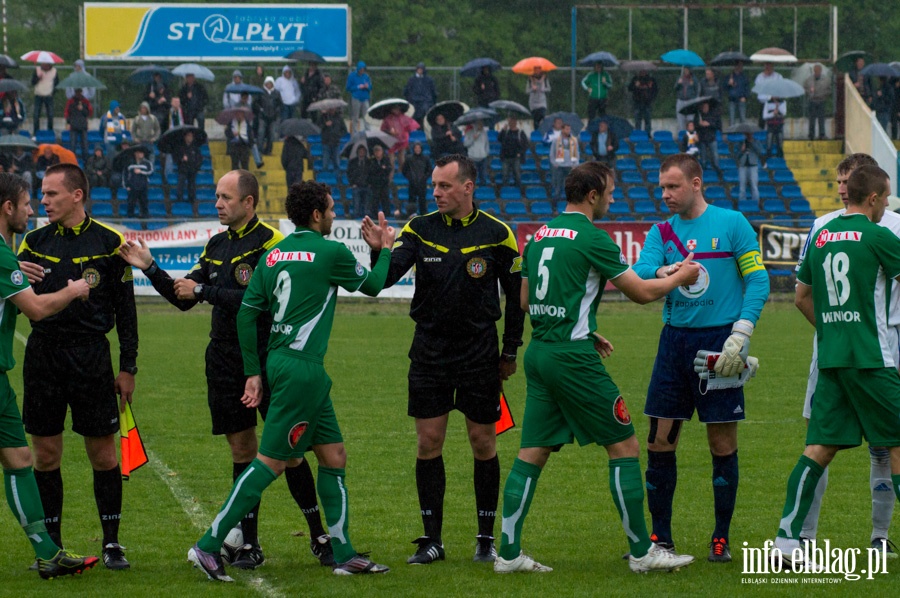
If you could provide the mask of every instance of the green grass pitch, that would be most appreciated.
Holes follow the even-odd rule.
[[[254,572],[230,570],[237,583],[229,585],[209,582],[186,562],[185,553],[211,521],[230,488],[231,464],[224,438],[210,436],[203,359],[210,324],[207,305],[183,314],[163,303],[143,301],[139,305],[140,355],[134,414],[153,460],[126,481],[121,538],[133,567],[127,572],[109,572],[101,566],[78,578],[46,582],[26,570],[32,559],[30,547],[9,512],[0,518],[4,549],[0,555],[0,595],[133,596],[345,596],[358,594],[392,596],[515,596],[696,595],[767,594],[776,591],[881,595],[897,590],[891,575],[824,586],[749,586],[742,574],[742,542],[757,547],[776,533],[787,477],[803,447],[804,424],[800,415],[809,362],[812,330],[788,300],[768,304],[752,341],[751,353],[761,359],[760,373],[746,388],[747,421],[739,426],[740,490],[731,536],[734,563],[716,566],[705,561],[713,522],[711,463],[703,427],[695,420],[685,425],[678,454],[679,472],[673,527],[679,551],[697,556],[697,563],[675,574],[634,575],[620,557],[628,548],[608,490],[605,452],[597,447],[567,447],[551,459],[540,480],[523,535],[525,550],[556,570],[548,575],[495,575],[489,566],[471,563],[476,530],[471,458],[460,413],[453,414],[444,453],[448,478],[444,530],[447,561],[419,568],[404,563],[415,547],[409,542],[422,533],[414,482],[415,440],[413,421],[406,416],[407,353],[413,329],[405,302],[341,301],[325,366],[335,382],[332,395],[346,441],[352,541],[356,547],[393,568],[388,575],[346,579],[318,566],[309,551],[306,524],[280,479],[263,496],[259,535],[268,561]],[[642,410],[660,327],[660,304],[643,307],[609,301],[600,307],[600,328],[617,348],[606,364],[630,408],[642,447],[646,445],[647,423]],[[841,548],[867,547],[870,529],[867,450],[859,449],[840,454],[833,465],[819,534]],[[66,486],[63,537],[68,548],[80,553],[99,553],[100,534],[88,465],[80,438],[66,431],[63,471]],[[505,481],[520,439],[518,427],[500,437],[498,447]],[[522,420],[526,382],[521,371],[505,387],[517,422]],[[16,343],[18,365],[10,379],[21,396],[22,343]],[[27,336],[29,324],[20,317],[19,330]]]

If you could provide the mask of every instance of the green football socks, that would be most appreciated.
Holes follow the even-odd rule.
[[[646,555],[651,545],[644,517],[644,494],[639,461],[636,457],[615,459],[609,460],[609,487],[629,543],[631,555],[638,559]]]
[[[48,534],[44,522],[44,514],[41,500],[32,467],[3,471],[6,496],[8,504],[31,543],[37,557],[43,559],[52,559],[57,553],[59,549]]]
[[[528,463],[517,458],[513,465],[504,487],[504,491],[501,544],[499,552],[500,557],[509,560],[515,559],[521,553],[521,532],[524,520],[527,514],[534,495],[536,485],[541,473],[541,468],[536,465]]]
[[[345,563],[354,557],[356,553],[349,539],[349,513],[347,491],[344,481],[346,469],[325,467],[320,465],[318,469],[318,477],[317,484],[319,496],[331,540],[335,561],[339,563]]]
[[[801,455],[788,480],[786,499],[777,536],[791,540],[799,540],[802,526],[814,497],[815,489],[824,471],[823,467],[805,455]]]

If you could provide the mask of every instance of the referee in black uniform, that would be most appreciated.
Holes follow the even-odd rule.
[[[475,561],[490,562],[494,561],[493,529],[499,494],[500,469],[496,451],[495,423],[499,419],[501,383],[516,371],[516,351],[522,344],[524,314],[519,304],[521,260],[514,235],[506,224],[479,209],[472,203],[477,169],[467,157],[454,154],[438,159],[432,177],[438,211],[411,219],[402,231],[392,250],[391,264],[385,287],[393,285],[414,265],[416,269],[415,290],[409,313],[416,324],[410,355],[408,414],[415,418],[417,437],[416,481],[425,534],[412,542],[419,545],[416,553],[407,560],[411,564],[427,564],[445,557],[441,539],[443,502],[446,480],[442,451],[450,410],[457,409],[465,415],[468,435],[474,458],[474,482],[478,524]],[[502,352],[498,344],[496,322],[502,317],[498,281],[506,294],[505,317]],[[368,218],[363,226],[374,225]]]
[[[120,405],[115,396],[120,394],[122,410],[126,401],[131,402],[135,384],[138,335],[131,269],[117,253],[124,239],[119,232],[86,216],[85,203],[89,196],[87,177],[77,165],[59,164],[48,168],[42,183],[42,201],[50,223],[27,234],[18,252],[21,265],[37,294],[51,293],[65,287],[69,279],[84,278],[92,289],[87,301],[75,301],[58,314],[30,324],[33,328],[26,347],[23,371],[24,384],[23,417],[26,431],[31,434],[35,459],[35,475],[43,504],[47,529],[59,547],[63,501],[63,485],[60,466],[63,449],[62,435],[67,411],[71,407],[72,430],[84,437],[86,451],[93,469],[94,492],[103,533],[103,563],[112,570],[130,567],[118,539],[122,500],[122,480],[114,437],[119,428]],[[115,326],[120,346],[118,375],[114,375],[109,344],[105,335]]]
[[[124,245],[119,249],[124,260],[143,271],[159,294],[184,312],[200,302],[212,304],[210,341],[206,351],[206,374],[213,435],[225,435],[230,447],[233,461],[233,481],[241,474],[257,455],[256,409],[245,407],[241,401],[246,381],[236,327],[236,317],[245,291],[260,257],[283,238],[280,231],[260,221],[255,213],[259,195],[258,180],[247,170],[235,170],[221,176],[216,191],[219,222],[229,228],[210,238],[198,262],[186,277],[173,280],[169,274],[158,267],[144,241]],[[290,491],[306,517],[310,530],[311,550],[324,566],[333,564],[330,538],[323,528],[316,498],[315,484],[309,464],[303,460],[290,464],[285,473]],[[244,540],[243,547],[227,557],[233,567],[253,570],[265,561],[258,539],[258,503],[241,522]],[[267,341],[272,323],[271,314],[265,314],[258,319],[258,350],[264,373]],[[268,406],[269,394],[267,384],[259,413],[265,418]]]

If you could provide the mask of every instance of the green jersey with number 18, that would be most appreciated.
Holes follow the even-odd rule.
[[[618,277],[629,268],[620,250],[606,231],[599,229],[582,213],[566,211],[538,230],[524,250],[522,277],[528,279],[529,297],[529,311],[533,329],[532,338],[546,342],[572,341],[585,339],[596,330],[596,311],[607,281]]]
[[[891,280],[900,274],[900,240],[893,232],[872,222],[863,213],[838,216],[817,231],[797,276],[799,282],[811,286],[816,321],[818,360],[818,368],[848,367],[857,369],[898,367],[888,345],[888,326]]]

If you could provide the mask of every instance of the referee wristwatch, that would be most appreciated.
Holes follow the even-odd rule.
[[[138,372],[138,368],[135,364],[135,366],[129,366],[120,368],[120,371],[125,372],[133,376],[135,376]]]
[[[201,283],[198,284],[193,287],[193,293],[195,297],[199,302],[203,302],[203,294],[205,285]]]
[[[517,358],[517,354],[501,353],[501,361],[511,363],[515,362]]]

